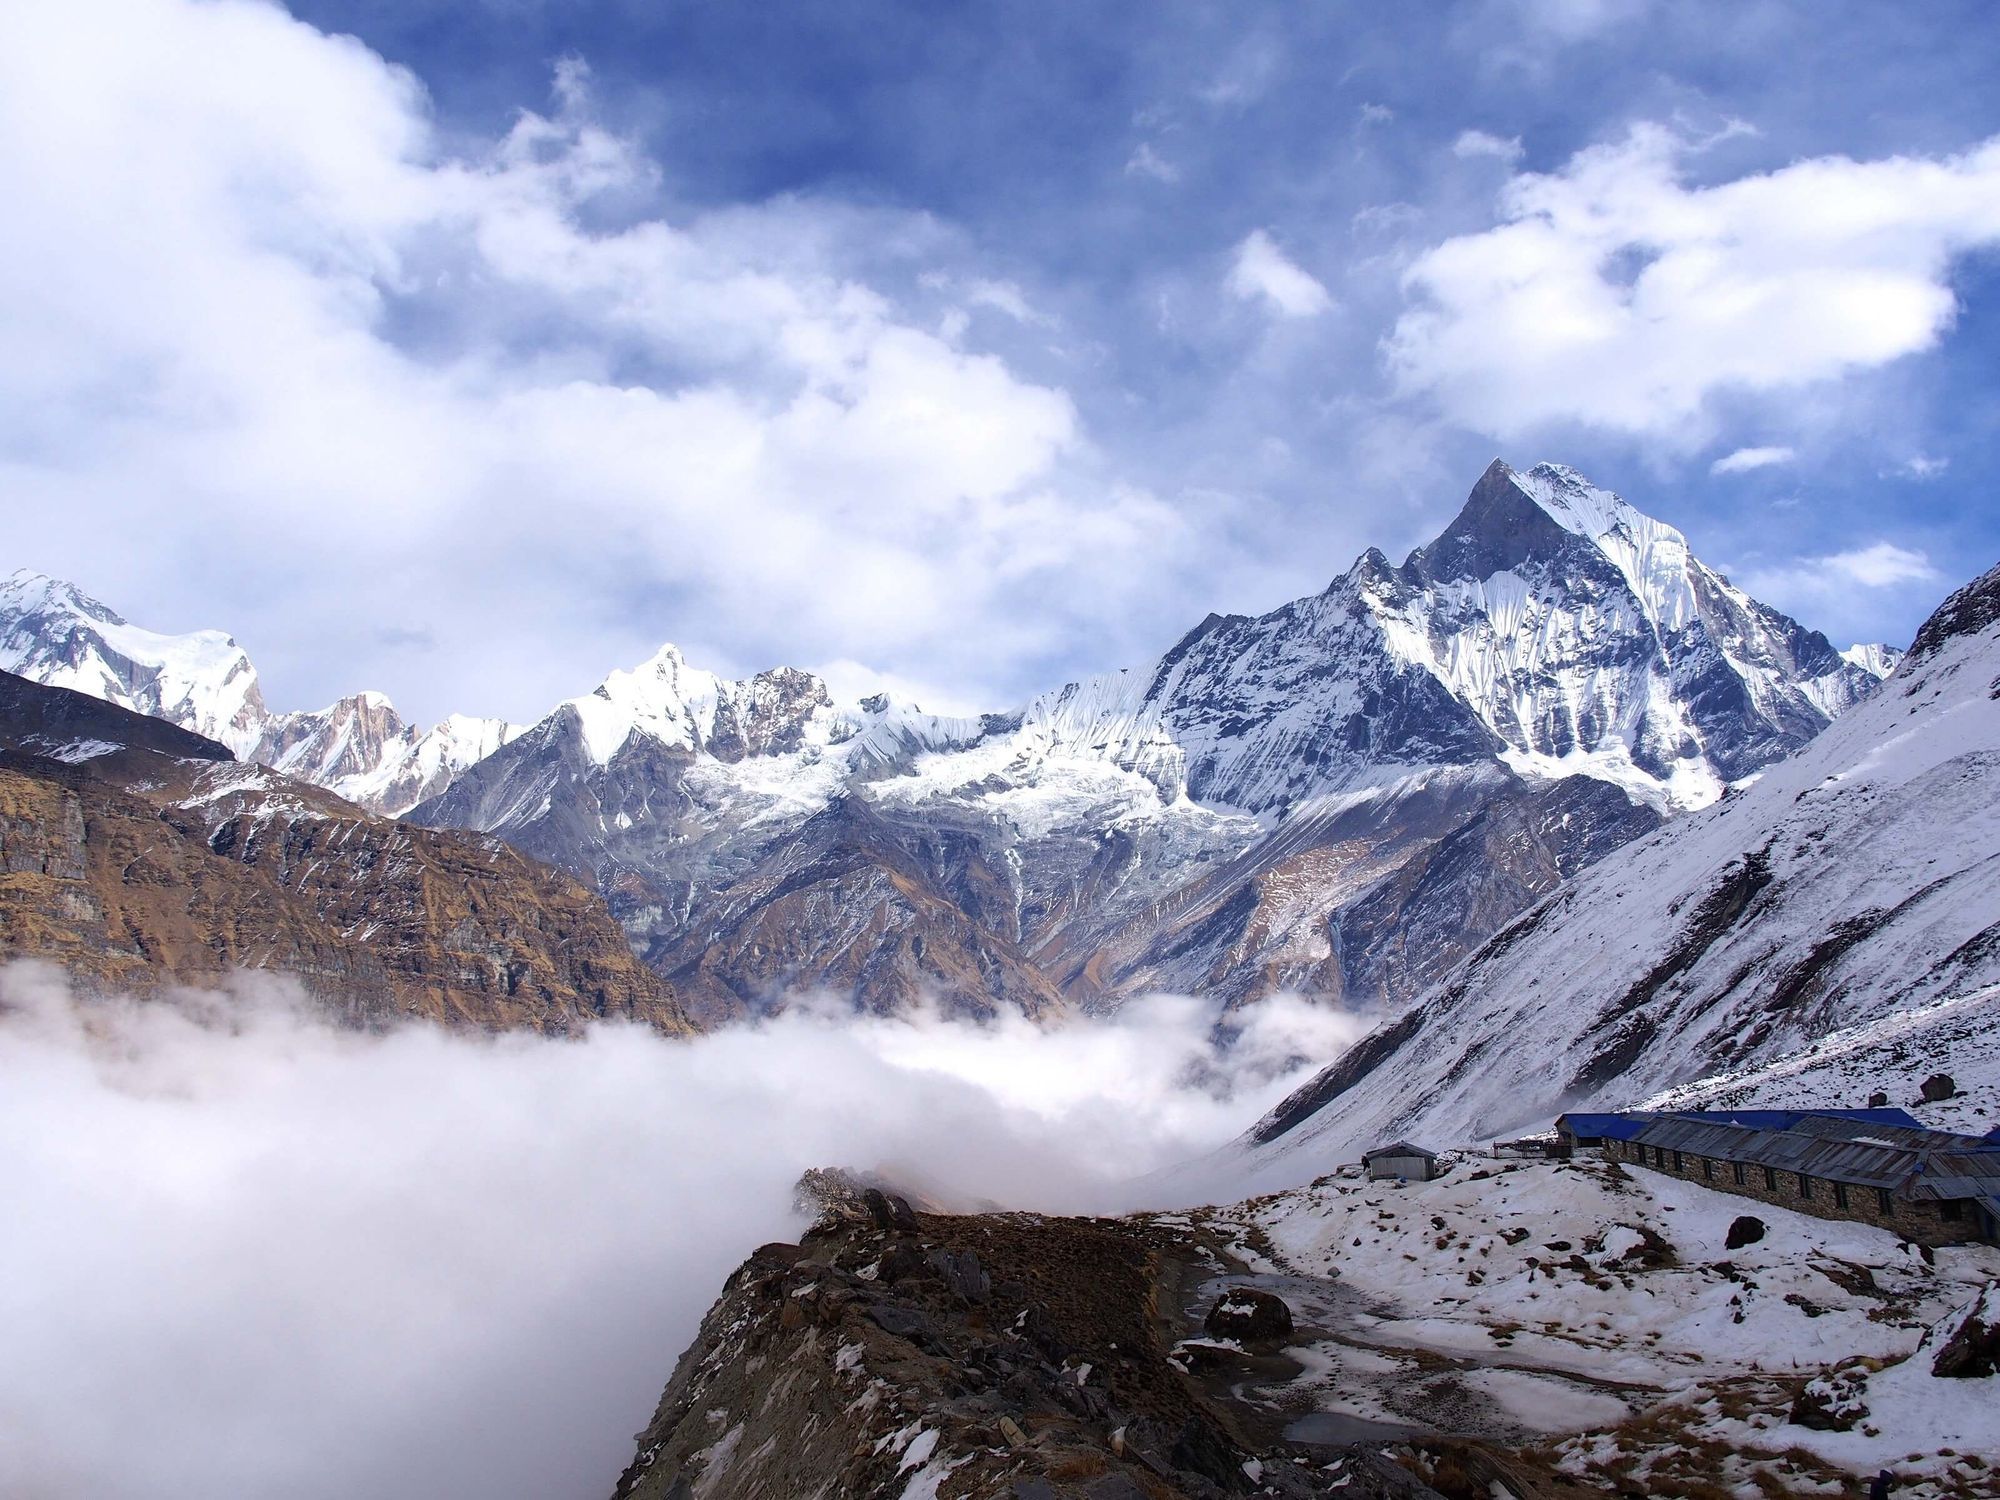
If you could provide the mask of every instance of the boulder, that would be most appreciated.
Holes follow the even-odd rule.
[[[1732,1221],[1725,1239],[1725,1249],[1734,1250],[1762,1241],[1766,1233],[1766,1226],[1762,1220],[1753,1215],[1740,1215]]]
[[[1858,1369],[1828,1371],[1806,1383],[1795,1399],[1789,1417],[1793,1424],[1817,1431],[1846,1432],[1871,1413],[1862,1399],[1866,1388],[1866,1370]]]
[[[2000,1284],[1989,1284],[1971,1302],[1938,1324],[1926,1335],[1924,1343],[1937,1348],[1931,1367],[1933,1375],[1944,1378],[1987,1378],[2000,1372]]]
[[[1948,1074],[1937,1072],[1924,1080],[1920,1089],[1923,1101],[1932,1103],[1946,1101],[1956,1097],[1958,1092],[1954,1079]]]
[[[1240,1285],[1227,1291],[1210,1310],[1204,1322],[1205,1329],[1212,1337],[1251,1341],[1280,1339],[1289,1335],[1293,1328],[1293,1316],[1288,1304],[1277,1295]]]

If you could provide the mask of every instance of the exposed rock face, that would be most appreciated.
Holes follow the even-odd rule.
[[[1926,1345],[1935,1347],[1931,1368],[1933,1375],[1943,1378],[1992,1378],[2000,1374],[2000,1285],[1987,1285],[1971,1302],[1927,1335]]]
[[[284,971],[358,1024],[402,1014],[482,1026],[564,1031],[597,1016],[636,1019],[675,1032],[691,1029],[672,988],[635,960],[598,898],[578,883],[494,840],[389,822],[304,784],[234,761],[221,745],[94,699],[0,674],[0,955],[50,958],[86,982],[122,989],[214,981],[236,967]]]
[[[1394,1135],[1492,1136],[1570,1109],[1623,1105],[1675,1108],[1861,1099],[1892,1075],[1910,1098],[1938,1059],[1951,1058],[1956,1076],[1995,1077],[2000,1061],[1992,1018],[2000,975],[2000,891],[1991,874],[2000,837],[2000,623],[2000,568],[1948,600],[1887,686],[1750,787],[1607,856],[1497,934],[1416,1007],[1363,1042],[1258,1127],[1249,1145],[1264,1171],[1295,1173],[1349,1143]],[[1959,1102],[1935,1084],[1926,1099]]]
[[[901,1230],[850,1220],[824,1222],[799,1244],[765,1245],[734,1274],[680,1361],[615,1493],[617,1500],[733,1500],[755,1496],[991,1496],[1070,1500],[1244,1496],[1437,1497],[1393,1461],[1359,1452],[1333,1465],[1297,1462],[1244,1431],[1235,1413],[1168,1357],[1184,1329],[1167,1286],[1175,1268],[1200,1254],[1186,1231],[1148,1222],[996,1214],[958,1218],[922,1215]]]

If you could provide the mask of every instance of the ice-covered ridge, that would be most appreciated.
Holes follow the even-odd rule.
[[[1843,660],[1879,679],[1890,676],[1905,654],[1901,648],[1881,643],[1857,643],[1840,652]]]
[[[265,711],[256,673],[243,649],[229,635],[210,629],[172,636],[137,627],[69,583],[22,568],[0,585],[0,667],[44,684],[73,690],[178,724],[223,744],[241,757],[254,747]]]
[[[136,626],[73,585],[22,569],[0,584],[0,667],[46,685],[66,688],[179,725],[221,743],[240,759],[260,762],[379,811],[399,815],[517,734],[521,728],[501,720],[454,715],[427,732],[403,723],[384,693],[367,690],[318,710],[275,714],[266,707],[255,667],[233,637],[214,629],[167,635]]]
[[[1614,492],[1595,486],[1573,469],[1544,461],[1514,480],[1559,525],[1593,543],[1619,570],[1657,628],[1670,631],[1683,630],[1695,616],[1697,605],[1691,573],[1691,555],[1684,535],[1675,528],[1636,509]]]

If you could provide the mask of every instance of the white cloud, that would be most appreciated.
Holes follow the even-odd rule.
[[[1720,392],[1782,392],[1931,348],[1957,310],[1947,273],[1955,256],[2000,239],[2000,138],[1943,160],[1900,156],[1867,163],[1827,156],[1713,186],[1689,187],[1681,178],[1690,143],[1665,128],[1642,124],[1620,141],[1582,151],[1556,173],[1516,175],[1502,194],[1498,227],[1445,241],[1423,254],[1404,275],[1411,302],[1386,344],[1392,372],[1403,391],[1426,393],[1466,426],[1504,437],[1570,421],[1638,433],[1675,446],[1700,443],[1710,428],[1704,408]]]
[[[1226,284],[1229,291],[1242,300],[1262,301],[1279,314],[1292,318],[1310,317],[1327,311],[1334,303],[1323,285],[1291,260],[1277,246],[1265,230],[1254,230],[1237,246]]]
[[[1359,126],[1366,127],[1391,123],[1395,118],[1395,112],[1391,107],[1373,102],[1364,102],[1358,107],[1357,118]]]
[[[442,139],[418,83],[354,42],[324,35],[269,6],[162,0],[79,0],[0,11],[0,183],[12,231],[0,239],[0,445],[18,561],[74,577],[139,619],[233,629],[265,664],[269,690],[283,707],[380,685],[426,716],[453,709],[529,717],[667,638],[725,643],[727,671],[834,654],[979,688],[1024,661],[1124,631],[1126,584],[1097,576],[1120,551],[1167,561],[1187,535],[1170,510],[1147,496],[1101,482],[1069,396],[920,323],[858,271],[885,258],[930,265],[953,246],[933,221],[796,198],[674,219],[657,207],[660,166],[594,120],[584,66],[561,63],[552,113],[524,112],[503,139],[483,144]],[[1024,580],[1010,549],[1054,510],[1065,517]],[[1020,289],[961,270],[982,305],[1031,312]],[[384,627],[430,632],[433,653],[380,648]],[[1111,537],[1110,551],[1086,554],[1064,537]],[[149,545],[107,549],[105,536],[146,536]]]
[[[1057,1028],[835,1018],[811,1009],[682,1044],[634,1028],[602,1027],[574,1040],[449,1034],[419,1025],[366,1036],[315,1025],[285,983],[246,975],[232,996],[74,1001],[51,970],[19,965],[0,972],[0,1197],[9,1214],[0,1242],[0,1490],[11,1495],[200,1495],[540,1497],[607,1493],[681,1350],[730,1269],[759,1242],[798,1235],[790,1187],[808,1166],[882,1169],[956,1203],[990,1200],[1053,1211],[1114,1211],[1135,1201],[1129,1178],[1219,1146],[1354,1037],[1354,1022],[1293,1000],[1256,1006],[1234,1051],[1215,1051],[1212,1008],[1173,998]]]
[[[1880,540],[1868,545],[1833,554],[1795,559],[1788,563],[1745,569],[1740,580],[1749,593],[1805,617],[1840,612],[1855,589],[1884,590],[1912,584],[1935,584],[1942,576],[1925,553]]]
[[[1950,466],[1949,458],[1928,456],[1920,454],[1911,456],[1898,470],[1903,476],[1918,480],[1927,480],[1941,476]]]
[[[1879,541],[1864,548],[1836,554],[1815,560],[1818,565],[1837,580],[1871,588],[1881,588],[1907,582],[1932,581],[1941,576],[1923,552],[1903,548],[1885,541]]]
[[[1476,129],[1469,129],[1462,132],[1455,140],[1452,147],[1453,154],[1461,158],[1494,158],[1509,164],[1518,160],[1524,152],[1519,136],[1504,138]]]
[[[1181,172],[1178,166],[1160,155],[1151,143],[1142,141],[1125,164],[1124,173],[1129,176],[1144,176],[1168,185],[1180,181]]]
[[[1761,446],[1740,448],[1714,461],[1710,467],[1710,473],[1718,475],[1739,473],[1790,463],[1796,459],[1796,450],[1786,446]]]

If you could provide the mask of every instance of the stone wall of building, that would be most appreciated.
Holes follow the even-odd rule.
[[[1775,1168],[1776,1188],[1769,1186],[1762,1164],[1742,1163],[1744,1182],[1736,1183],[1731,1161],[1686,1152],[1680,1153],[1681,1168],[1676,1171],[1674,1151],[1668,1149],[1664,1167],[1655,1160],[1656,1150],[1636,1142],[1610,1142],[1604,1148],[1606,1156],[1625,1165],[1641,1165],[1665,1175],[1679,1176],[1715,1190],[1823,1218],[1852,1221],[1888,1230],[1916,1243],[1939,1246],[1970,1242],[1978,1238],[1978,1221],[1966,1207],[1956,1221],[1944,1216],[1940,1202],[1892,1196],[1890,1211],[1884,1214],[1876,1188],[1847,1185],[1845,1207],[1838,1200],[1835,1181],[1822,1177],[1812,1177],[1811,1197],[1800,1196],[1798,1173]]]

